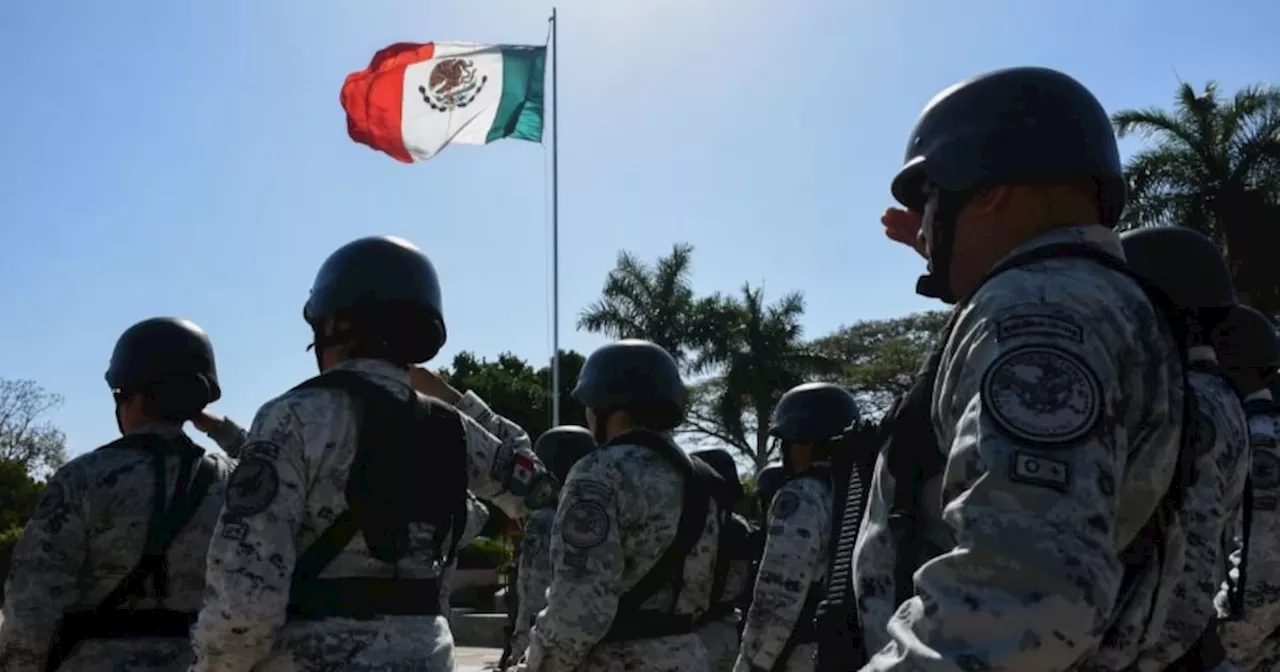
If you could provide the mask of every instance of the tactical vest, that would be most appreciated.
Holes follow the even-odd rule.
[[[888,412],[880,428],[881,456],[895,482],[895,490],[888,517],[889,529],[895,540],[894,600],[897,606],[914,596],[913,574],[923,563],[951,549],[940,548],[925,537],[927,518],[923,497],[925,484],[942,473],[947,464],[932,422],[932,397],[943,354],[965,304],[961,302],[955,306],[910,390]],[[984,284],[1004,272],[1044,260],[1067,257],[1086,259],[1130,278],[1137,284],[1174,334],[1180,332],[1175,328],[1176,309],[1164,294],[1131,272],[1122,261],[1092,246],[1075,243],[1065,243],[1045,246],[1016,256],[1000,264],[985,277]],[[1160,510],[1179,511],[1194,470],[1193,457],[1184,449],[1179,456],[1172,483],[1137,536],[1119,555],[1125,568],[1120,591],[1122,597],[1150,563],[1142,548],[1149,540],[1155,542],[1157,558],[1164,557],[1164,534],[1159,528]],[[1182,354],[1184,375],[1184,424],[1192,397],[1186,379],[1185,348],[1178,342],[1178,352]],[[859,644],[856,659],[848,660],[845,669],[858,669],[873,652],[863,652]],[[846,540],[851,527],[856,538],[858,526],[842,524],[839,546],[855,542]],[[1155,614],[1147,613],[1148,623]]]
[[[154,480],[152,509],[141,556],[137,564],[98,605],[89,610],[70,612],[64,615],[46,662],[46,670],[56,670],[71,654],[78,643],[86,640],[148,637],[187,638],[198,614],[164,609],[121,609],[122,605],[130,599],[152,597],[162,604],[168,593],[167,553],[175,540],[193,519],[218,475],[216,463],[184,435],[166,437],[153,434],[131,434],[104,446],[98,451],[133,450],[147,453],[153,466]],[[172,500],[167,497],[166,459],[170,455],[180,459]]]
[[[411,545],[410,526],[432,525],[434,556],[442,568],[451,565],[466,525],[468,476],[465,435],[459,413],[442,402],[414,392],[405,398],[353,371],[332,370],[298,385],[294,390],[318,388],[341,390],[356,402],[357,446],[345,488],[347,507],[297,560],[292,579],[288,617],[297,620],[340,618],[369,620],[384,616],[440,615],[440,579],[371,578],[367,577],[319,578],[322,573],[359,532],[373,558],[392,565],[416,549]]]
[[[675,536],[663,554],[637,583],[620,597],[613,624],[602,642],[622,642],[690,634],[696,629],[694,616],[674,613],[683,586],[685,561],[702,535],[713,498],[712,493],[725,486],[723,479],[710,467],[701,461],[690,457],[667,437],[648,430],[639,429],[624,432],[599,448],[605,450],[614,445],[638,445],[658,453],[681,474],[683,483],[683,502]],[[671,604],[666,611],[643,608],[643,604],[667,586],[672,588]]]

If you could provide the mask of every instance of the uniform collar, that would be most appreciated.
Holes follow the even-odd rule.
[[[162,437],[171,438],[184,435],[181,423],[161,421],[142,424],[122,433],[125,436],[142,435],[142,434],[153,435],[157,435]]]
[[[1273,401],[1273,395],[1271,390],[1264,388],[1246,396],[1244,400],[1246,402],[1257,401],[1261,400],[1268,401]]]
[[[1121,261],[1125,260],[1123,247],[1118,234],[1110,228],[1096,225],[1078,225],[1055,227],[1028,240],[1013,249],[992,268],[998,267],[1013,258],[1051,245],[1070,244],[1077,244],[1095,248]]]
[[[1211,346],[1193,346],[1187,349],[1187,359],[1188,363],[1195,363],[1216,365],[1218,362],[1215,351]]]
[[[343,370],[356,372],[394,391],[412,387],[411,379],[406,368],[395,365],[385,360],[366,358],[356,358],[342,361],[331,367],[329,371]]]

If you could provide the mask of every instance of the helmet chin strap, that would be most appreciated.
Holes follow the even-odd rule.
[[[950,282],[950,269],[953,257],[956,222],[959,214],[971,199],[971,194],[940,191],[933,191],[928,198],[934,199],[934,210],[931,224],[929,273],[918,278],[916,292],[921,296],[938,299],[949,305],[956,304],[957,298]]]

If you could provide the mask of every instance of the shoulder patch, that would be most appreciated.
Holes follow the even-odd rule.
[[[981,401],[985,412],[1007,433],[1014,438],[1035,444],[1065,444],[1079,440],[1094,430],[1102,417],[1102,387],[1097,375],[1084,360],[1074,354],[1053,346],[1031,345],[1011,349],[999,355],[983,375],[980,388]]]
[[[279,490],[279,477],[274,463],[259,457],[251,457],[240,462],[227,483],[224,507],[227,513],[237,516],[248,516],[261,513],[273,502]]]
[[[1020,451],[1014,451],[1010,458],[1010,470],[1009,477],[1011,481],[1035,486],[1044,487],[1064,492],[1069,488],[1071,480],[1071,473],[1070,464],[1066,462]]]
[[[1258,451],[1251,455],[1251,476],[1252,484],[1256,487],[1266,489],[1273,488],[1280,484],[1280,459],[1270,453]]]
[[[611,528],[611,523],[604,507],[597,502],[586,500],[579,500],[572,503],[566,511],[563,519],[561,534],[563,540],[570,546],[580,549],[590,549],[604,542]]]
[[[1065,339],[1082,344],[1084,331],[1080,325],[1071,320],[1061,317],[1044,314],[1030,314],[1009,317],[997,322],[996,330],[997,340],[1005,340],[1018,337],[1033,336]]]
[[[779,492],[775,495],[770,514],[770,519],[786,519],[795,513],[798,509],[800,505],[800,500],[797,494],[788,490],[784,490]]]

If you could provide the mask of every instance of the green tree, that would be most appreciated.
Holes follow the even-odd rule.
[[[684,243],[674,245],[671,253],[650,266],[626,251],[619,252],[616,267],[607,275],[600,299],[587,306],[579,316],[578,328],[615,338],[644,338],[662,346],[683,366],[689,365],[692,356],[714,333],[714,325],[708,323],[707,318],[712,312],[713,299],[697,299],[691,284],[692,246]]]
[[[1272,314],[1280,313],[1280,267],[1271,259],[1280,244],[1280,232],[1273,224],[1280,216],[1280,87],[1260,85],[1245,87],[1228,98],[1220,94],[1216,83],[1210,81],[1200,93],[1187,84],[1179,86],[1172,110],[1149,108],[1118,111],[1112,119],[1120,138],[1136,133],[1150,142],[1130,158],[1125,169],[1131,198],[1122,223],[1126,227],[1165,225],[1185,226],[1204,232],[1224,246],[1241,298]]]
[[[524,360],[510,353],[503,353],[493,361],[477,358],[474,354],[464,351],[455,356],[451,366],[439,370],[445,379],[461,391],[473,390],[497,412],[523,427],[534,440],[551,427],[552,404],[550,396],[551,366],[536,369]],[[584,357],[575,351],[561,351],[561,421],[565,424],[586,424],[582,407],[569,394],[582,368]]]
[[[725,442],[741,451],[759,469],[773,456],[767,429],[774,405],[786,390],[803,382],[835,375],[840,365],[817,352],[804,341],[801,321],[804,311],[803,295],[798,292],[788,294],[771,304],[765,302],[763,290],[744,284],[739,297],[712,297],[712,308],[704,318],[719,334],[719,338],[707,339],[694,364],[694,370],[717,372],[710,379],[697,386],[688,424],[689,430]]]
[[[908,390],[926,355],[936,342],[949,314],[945,311],[929,311],[886,320],[866,320],[844,327],[815,341],[812,347],[824,357],[840,362],[842,369],[838,378],[859,400],[865,415],[882,416],[899,396]]]

